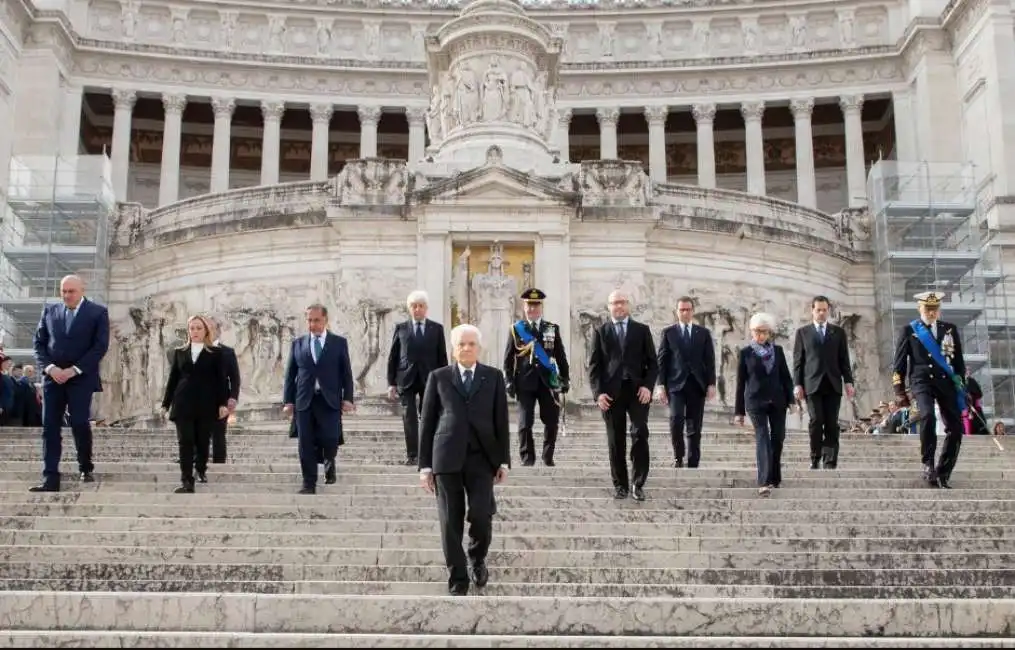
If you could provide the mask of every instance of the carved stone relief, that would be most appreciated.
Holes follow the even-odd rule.
[[[408,178],[405,161],[382,159],[349,160],[333,181],[335,194],[342,205],[401,205],[405,203],[408,186]]]
[[[582,192],[582,205],[589,206],[644,207],[650,199],[651,185],[641,165],[636,162],[614,160],[582,162],[577,180],[578,189]]]

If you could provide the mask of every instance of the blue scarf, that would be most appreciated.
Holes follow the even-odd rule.
[[[752,342],[750,345],[755,354],[761,359],[766,372],[771,373],[775,366],[774,345],[770,342],[763,344]]]

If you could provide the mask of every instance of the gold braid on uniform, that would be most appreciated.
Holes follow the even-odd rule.
[[[895,372],[892,377],[892,383],[896,386],[903,384],[901,373]]]
[[[534,359],[535,341],[535,337],[526,344],[522,344],[519,340],[516,327],[512,326],[511,330],[513,342],[516,350],[516,357],[523,357],[528,355],[530,364],[532,364]]]

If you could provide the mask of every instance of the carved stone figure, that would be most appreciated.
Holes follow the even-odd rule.
[[[238,22],[238,14],[235,12],[223,12],[221,16],[221,46],[227,51],[231,51],[234,47],[235,30]]]
[[[349,160],[334,181],[336,193],[342,205],[404,205],[408,179],[404,161],[381,159]]]
[[[317,24],[316,37],[318,55],[329,55],[331,51],[332,27],[331,21],[320,20]]]
[[[516,305],[518,290],[516,279],[504,273],[503,262],[503,246],[498,243],[491,246],[491,254],[486,273],[474,275],[472,285],[478,319],[477,325],[483,334],[484,342],[481,362],[499,368],[512,324],[517,314]]]
[[[645,53],[649,59],[657,59],[662,57],[663,41],[662,29],[663,25],[662,21],[653,20],[646,23],[646,46]]]
[[[696,49],[695,56],[702,57],[707,57],[709,53],[711,33],[709,21],[698,21],[694,23],[692,36]]]
[[[173,42],[176,44],[182,44],[187,42],[187,17],[185,14],[175,13],[172,18],[172,24]]]
[[[803,48],[806,46],[807,30],[807,21],[806,16],[791,16],[790,20],[791,32],[791,45],[795,48]]]
[[[840,46],[844,48],[851,48],[856,46],[854,27],[854,22],[855,18],[852,11],[843,11],[838,14],[840,41]]]
[[[756,20],[752,19],[742,21],[742,33],[745,53],[753,53],[757,51],[757,47],[758,25]]]
[[[507,108],[507,77],[499,63],[499,57],[493,55],[484,77],[482,99],[482,117],[484,121],[497,121],[504,119]]]
[[[531,75],[523,66],[519,65],[512,73],[510,83],[511,90],[510,97],[509,120],[527,127],[532,127],[536,125],[536,112],[537,106],[534,96]]]
[[[363,28],[363,43],[361,51],[367,59],[375,59],[379,57],[380,43],[380,22],[376,21],[364,21]]]
[[[450,291],[451,299],[451,305],[457,312],[459,323],[471,323],[472,314],[471,312],[469,266],[469,260],[472,253],[468,245],[456,261],[453,271]]]
[[[600,22],[598,26],[599,32],[599,48],[600,56],[605,57],[612,57],[614,52],[613,47],[615,36],[615,23],[609,22]]]
[[[647,203],[651,189],[640,163],[620,161],[592,161],[581,163],[579,186],[583,194],[583,204],[591,206],[644,207]]]
[[[282,53],[285,49],[284,39],[286,28],[286,16],[273,15],[269,17],[268,50],[274,53]]]
[[[131,40],[135,37],[137,22],[137,8],[135,0],[123,0],[121,3],[121,20],[122,36],[124,39]]]
[[[460,125],[466,126],[476,121],[480,115],[480,90],[477,75],[467,61],[458,68],[455,80],[455,110],[453,116],[448,116],[450,129]],[[445,109],[445,114],[449,113]]]
[[[435,85],[431,91],[430,103],[427,109],[425,117],[427,129],[431,142],[438,143],[443,140],[445,131],[443,114],[445,109],[444,99],[441,87]]]

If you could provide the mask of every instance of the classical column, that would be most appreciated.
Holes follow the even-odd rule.
[[[862,120],[862,107],[864,99],[862,94],[841,96],[839,102],[844,118],[848,197],[848,207],[862,207],[866,205],[866,172]]]
[[[918,161],[917,139],[915,117],[912,104],[913,98],[912,93],[907,90],[897,90],[892,92],[892,100],[893,118],[895,133],[895,161],[909,163]]]
[[[312,120],[312,142],[310,179],[314,181],[323,181],[327,179],[329,170],[330,123],[333,113],[333,105],[326,103],[320,103],[310,105],[310,113]]]
[[[163,206],[179,200],[179,179],[182,129],[182,117],[187,101],[186,95],[180,94],[164,94],[162,99],[164,107],[164,128],[158,206]]]
[[[763,196],[767,195],[765,171],[765,155],[762,122],[765,106],[764,101],[750,101],[742,103],[741,110],[745,125],[745,148],[747,183],[747,192]]]
[[[558,121],[556,127],[556,145],[560,152],[560,158],[561,162],[569,162],[570,137],[569,137],[571,120],[573,113],[572,108],[558,108],[557,115]]]
[[[795,132],[795,137],[798,203],[808,208],[816,208],[816,186],[811,118],[814,104],[813,98],[791,99],[790,108],[794,118]]]
[[[114,122],[111,149],[112,184],[115,198],[119,201],[127,201],[127,192],[130,145],[132,126],[132,112],[136,99],[135,91],[113,89],[112,94],[114,105]]]
[[[698,186],[705,188],[716,188],[716,168],[714,134],[714,120],[717,106],[713,103],[703,103],[692,106],[692,114],[695,120],[697,128],[697,158]]]
[[[409,141],[408,152],[408,164],[413,165],[422,161],[425,154],[426,139],[425,125],[426,107],[408,107],[406,110],[406,116],[408,124],[408,137]]]
[[[618,107],[596,109],[596,116],[600,126],[600,159],[606,160],[618,158],[617,132],[617,123],[619,118],[620,112]]]
[[[222,192],[229,189],[231,141],[231,122],[236,103],[233,98],[211,97],[211,103],[214,114],[214,126],[211,168],[210,192]]]
[[[361,132],[360,158],[373,158],[377,157],[377,133],[379,120],[382,112],[381,108],[377,106],[361,106],[356,110],[360,120]]]
[[[285,103],[281,101],[262,101],[263,129],[262,150],[261,185],[273,185],[279,182],[281,122],[282,116],[285,110]]]
[[[80,85],[69,83],[63,87],[63,94],[59,150],[61,156],[69,157],[78,155],[80,146],[81,113],[83,96],[83,89]]]
[[[668,112],[668,106],[649,106],[644,109],[644,114],[648,125],[649,145],[649,175],[652,182],[664,184],[667,180],[667,170],[665,125]]]

